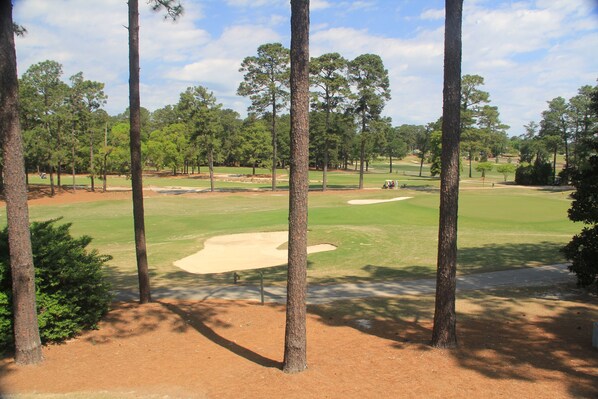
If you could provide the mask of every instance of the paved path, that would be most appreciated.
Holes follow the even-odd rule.
[[[371,297],[387,297],[408,294],[413,295],[435,293],[435,279],[421,279],[419,280],[397,281],[362,283],[345,283],[333,285],[309,285],[308,290],[308,303],[312,304],[325,303],[337,300]],[[574,275],[569,273],[565,264],[554,265],[475,274],[457,277],[457,291],[467,291],[505,287],[543,286],[575,281]],[[260,291],[259,286],[240,284],[224,286],[205,286],[194,288],[157,288],[152,291],[152,298],[157,299],[163,298],[204,300],[212,299],[260,300]],[[265,286],[264,291],[265,301],[282,303],[286,302],[286,287],[280,286]],[[117,292],[116,300],[134,300],[138,298],[138,293],[130,292]]]

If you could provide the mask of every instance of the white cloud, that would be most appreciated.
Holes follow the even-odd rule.
[[[420,16],[420,18],[424,20],[443,20],[445,16],[445,14],[444,9],[426,9]]]
[[[483,75],[493,104],[499,107],[503,121],[513,127],[512,135],[519,133],[520,126],[533,119],[537,121],[548,100],[558,96],[569,98],[584,84],[595,84],[598,73],[598,62],[592,50],[598,48],[598,36],[596,4],[594,0],[469,0],[464,3],[463,40],[463,73]],[[142,105],[151,110],[178,102],[179,93],[189,86],[200,84],[214,91],[219,101],[244,114],[248,101],[234,94],[242,77],[238,70],[242,59],[255,53],[258,46],[270,42],[281,42],[288,46],[289,32],[288,20],[289,0],[246,0],[204,1],[184,1],[185,13],[176,23],[165,22],[160,14],[152,13],[145,1],[140,2]],[[418,15],[405,14],[411,8],[402,2],[365,0],[353,1],[312,0],[311,5],[314,15],[310,42],[312,56],[335,51],[350,59],[364,53],[376,53],[382,57],[390,75],[392,98],[384,111],[396,123],[428,123],[441,115],[443,43],[444,28],[438,23],[444,18],[444,10],[439,8],[439,1],[418,1]],[[111,113],[122,112],[128,103],[127,5],[125,0],[84,1],[80,0],[29,0],[15,2],[15,20],[26,27],[30,34],[17,40],[17,55],[21,75],[31,64],[50,59],[63,63],[65,79],[82,70],[86,78],[106,83],[106,92],[109,96],[107,110]],[[377,26],[363,26],[360,11],[366,10],[374,22],[378,13],[397,15],[397,7],[401,10],[401,27],[394,31],[391,24],[385,33]],[[211,12],[211,19],[206,18],[203,7]]]
[[[279,6],[283,6],[289,4],[287,0],[226,0],[225,3],[230,6],[237,7],[246,7],[255,8],[262,7]]]
[[[313,55],[320,55],[327,52],[337,51],[347,58],[351,59],[361,54],[368,53],[374,53],[380,55],[389,73],[392,99],[387,105],[384,113],[392,117],[395,124],[412,123],[424,124],[435,120],[441,115],[441,101],[442,85],[440,79],[442,75],[443,50],[442,31],[438,30],[420,33],[417,37],[407,39],[391,38],[373,35],[366,31],[344,28],[335,28],[315,33],[312,37]]]
[[[368,10],[373,9],[377,7],[376,1],[374,0],[353,0],[355,1],[343,2],[343,7],[345,7],[350,11],[364,10]]]
[[[547,101],[557,96],[573,95],[579,87],[585,84],[591,84],[596,74],[596,59],[587,49],[598,48],[595,19],[590,10],[590,2],[586,0],[558,1],[542,1],[534,3],[522,2],[505,3],[495,9],[484,8],[482,2],[474,3],[469,8],[465,4],[463,30],[463,73],[478,74],[484,77],[486,82],[484,89],[490,93],[492,104],[498,106],[503,121],[511,126],[511,134],[521,134],[522,125],[532,120],[538,121]]]
[[[332,3],[328,1],[324,0],[312,0],[310,3],[310,11],[313,11],[326,9],[332,7]]]

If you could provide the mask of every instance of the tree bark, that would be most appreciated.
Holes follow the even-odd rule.
[[[0,0],[0,127],[5,178],[5,194],[12,282],[14,323],[15,359],[16,364],[36,364],[43,360],[36,307],[35,276],[29,226],[29,218],[27,202],[27,191],[23,152],[23,146],[18,113],[18,85],[12,15],[12,0]]]
[[[461,60],[462,46],[461,37],[462,15],[462,0],[446,0],[444,75],[442,136],[440,212],[438,243],[437,276],[434,322],[432,340],[432,345],[441,348],[452,348],[457,346],[455,301],[456,283],[457,251],[457,231],[459,176],[460,107],[461,79]]]
[[[94,159],[93,138],[93,134],[91,129],[89,133],[90,155],[90,171],[91,191],[95,192],[94,170]]]
[[[213,148],[210,148],[209,151],[208,157],[209,165],[210,185],[210,191],[213,192],[214,192],[214,180],[213,161]]]
[[[287,373],[301,372],[307,368],[306,339],[307,258],[308,197],[309,181],[308,176],[309,156],[309,0],[291,0],[291,147],[289,197],[289,229],[287,299],[285,341],[283,371]]]
[[[324,149],[323,170],[322,191],[326,191],[327,189],[327,177],[328,169],[329,157],[328,153],[329,149],[328,141],[326,138],[324,145]]]
[[[273,93],[272,100],[272,121],[271,125],[272,133],[272,147],[273,151],[272,166],[272,191],[276,191],[277,183],[276,171],[277,161],[277,142],[276,119],[276,97]]]
[[[139,84],[139,25],[138,0],[128,0],[129,18],[129,56],[130,78],[129,82],[130,98],[130,136],[131,172],[134,225],[136,254],[138,272],[140,304],[151,302],[150,286],[145,234],[143,193],[141,151],[140,101]]]
[[[102,167],[103,187],[103,192],[107,192],[107,159],[108,155],[107,150],[107,138],[108,136],[107,123],[105,124],[104,139],[104,148],[103,163]]]
[[[325,123],[325,127],[326,135],[324,143],[323,179],[322,184],[322,191],[327,191],[327,177],[329,158],[329,147],[328,138],[330,134],[330,110],[327,105],[326,112]],[[327,103],[329,103],[328,98],[327,94]]]
[[[364,172],[365,154],[365,137],[363,136],[365,133],[365,126],[362,130],[362,136],[360,142],[360,159],[359,180],[359,190],[363,189]]]

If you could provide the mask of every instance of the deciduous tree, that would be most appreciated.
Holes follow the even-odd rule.
[[[191,140],[197,141],[199,148],[203,148],[207,156],[209,168],[211,191],[214,191],[214,159],[215,151],[221,148],[222,144],[221,138],[223,129],[219,119],[221,106],[216,100],[214,94],[202,86],[189,87],[181,96],[177,108],[180,113],[186,121],[191,133]]]

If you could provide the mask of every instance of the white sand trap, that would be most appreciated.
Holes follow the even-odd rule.
[[[175,261],[174,265],[190,273],[201,274],[218,273],[277,266],[286,264],[288,260],[288,250],[276,249],[288,241],[288,231],[280,232],[263,232],[228,235],[209,238],[204,244],[204,249],[191,256]],[[308,253],[314,253],[335,250],[335,246],[328,244],[322,244],[308,247]]]
[[[414,197],[395,197],[397,198],[382,200],[384,199],[354,200],[350,200],[349,199],[348,204],[353,205],[364,205],[382,203],[398,201],[409,199]]]

